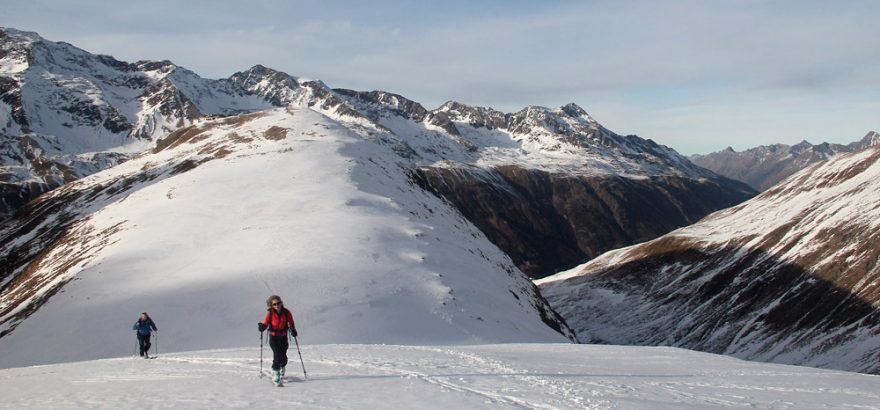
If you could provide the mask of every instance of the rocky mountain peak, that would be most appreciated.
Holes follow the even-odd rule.
[[[246,70],[234,73],[230,78],[233,82],[240,83],[251,83],[258,82],[258,80],[263,80],[282,81],[289,85],[298,85],[298,79],[283,72],[258,64]]]
[[[278,73],[278,71],[265,66],[261,64],[255,64],[255,65],[248,69],[243,72],[249,73],[253,73],[259,75],[261,75],[265,73]]]
[[[270,103],[274,106],[281,106],[289,104],[295,100],[298,90],[301,86],[299,79],[282,72],[258,64],[242,72],[238,72],[229,77],[226,81],[235,89],[262,96]]]
[[[865,147],[872,146],[880,144],[880,134],[874,131],[870,131],[859,141],[859,145]]]
[[[448,101],[440,107],[432,112],[436,114],[441,113],[445,115],[450,121],[466,123],[475,128],[485,128],[490,130],[497,129],[505,129],[509,128],[508,122],[510,115],[493,109],[489,107],[484,107],[472,106],[454,101]]]
[[[540,106],[528,106],[515,113],[505,113],[489,107],[472,106],[455,101],[448,101],[432,112],[446,114],[451,121],[463,122],[477,128],[502,129],[517,133],[530,133],[534,127],[546,129],[552,133],[566,133],[564,124],[578,122],[592,124],[596,123],[593,119],[585,110],[574,103],[571,103],[557,109],[552,109]]]
[[[572,102],[560,108],[560,110],[569,116],[573,118],[584,119],[590,123],[597,123],[592,116],[588,114],[586,110],[576,104]]]
[[[172,62],[168,60],[154,61],[142,60],[135,63],[138,69],[144,72],[154,72],[157,74],[164,76],[172,73],[179,67]]]
[[[449,100],[436,109],[434,110],[437,111],[447,112],[454,111],[460,111],[467,108],[468,106],[464,104],[457,102],[458,101]]]
[[[792,152],[798,153],[807,150],[811,149],[815,146],[809,142],[805,140],[802,140],[801,142],[792,146],[791,147]]]
[[[0,74],[5,75],[13,75],[25,71],[33,62],[33,44],[42,40],[34,33],[24,32],[13,29],[5,28],[0,27]]]
[[[398,94],[382,91],[358,91],[347,89],[334,89],[333,91],[338,94],[348,98],[354,102],[374,106],[374,108],[389,110],[395,114],[417,122],[423,122],[430,114],[422,105],[403,96]]]
[[[25,47],[35,42],[44,40],[37,33],[18,30],[13,28],[0,27],[0,45],[4,48],[20,47]]]
[[[130,71],[134,69],[133,65],[121,62],[112,57],[104,55],[94,55],[69,43],[49,41],[32,32],[25,32],[12,29],[0,29],[0,60],[11,57],[0,65],[0,74],[6,74],[23,73],[33,67],[45,70],[55,75],[76,73],[76,75],[103,74],[109,70]]]

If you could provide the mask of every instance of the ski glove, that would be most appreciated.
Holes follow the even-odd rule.
[[[293,337],[297,337],[298,335],[298,333],[296,329],[294,328],[292,329],[291,330],[291,334]]]
[[[262,332],[266,330],[266,325],[264,323],[260,322],[258,324],[258,328],[259,332]]]

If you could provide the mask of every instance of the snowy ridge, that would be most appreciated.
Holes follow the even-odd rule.
[[[627,347],[551,344],[463,346],[451,347],[364,345],[305,345],[302,352],[309,377],[304,381],[298,362],[289,364],[286,388],[272,388],[266,378],[260,380],[258,347],[165,354],[154,360],[123,358],[45,366],[0,370],[5,405],[16,409],[88,407],[93,408],[157,407],[218,408],[291,407],[295,408],[402,409],[498,408],[503,409],[586,409],[744,408],[853,409],[875,407],[880,395],[880,377],[798,367],[745,362],[728,357],[668,348]]]
[[[570,271],[538,281],[545,296],[583,339],[626,344],[660,344],[704,350],[750,359],[875,373],[880,372],[880,287],[880,248],[877,234],[880,220],[880,147],[875,146],[856,153],[840,155],[827,162],[814,164],[746,203],[714,214],[698,223],[643,244],[613,251]]]
[[[696,166],[672,149],[635,136],[620,136],[601,126],[585,111],[573,103],[554,109],[531,106],[513,114],[503,113],[487,107],[474,107],[451,101],[430,112],[420,105],[397,95],[378,91],[362,92],[347,90],[334,90],[344,96],[355,109],[393,131],[426,160],[425,166],[452,167],[474,165],[486,168],[507,165],[573,175],[621,176],[631,178],[667,175],[684,176],[697,179],[718,177]]]
[[[532,283],[488,240],[447,203],[413,185],[392,141],[379,137],[382,130],[357,121],[339,122],[308,108],[286,108],[207,121],[171,134],[150,151],[115,167],[61,187],[37,199],[0,229],[0,267],[0,367],[126,355],[131,341],[130,326],[138,312],[146,309],[156,320],[169,351],[246,346],[258,336],[253,323],[262,319],[267,294],[281,294],[295,312],[301,334],[314,343],[411,343],[566,342],[567,329],[547,307]],[[61,349],[54,345],[61,340],[80,340]]]

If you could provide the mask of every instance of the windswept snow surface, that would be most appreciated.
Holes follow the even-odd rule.
[[[503,409],[676,409],[737,408],[786,409],[877,409],[880,402],[880,377],[800,367],[753,363],[727,357],[670,348],[548,344],[514,344],[446,347],[363,345],[307,345],[301,349],[309,379],[304,379],[295,350],[291,350],[285,387],[271,386],[267,371],[270,360],[264,360],[261,379],[258,347],[168,354],[151,361],[130,357],[54,365],[0,370],[1,408],[18,409],[87,408],[189,408],[430,409],[498,408]]]
[[[12,332],[0,338],[0,368],[121,356],[130,351],[133,324],[142,310],[149,312],[166,338],[165,347],[172,351],[238,347],[257,340],[256,324],[265,314],[264,300],[271,294],[281,295],[294,313],[300,333],[317,343],[465,344],[516,342],[563,342],[568,340],[541,321],[543,303],[532,283],[506,257],[452,207],[411,183],[391,146],[370,140],[369,129],[360,135],[327,116],[308,109],[280,109],[205,123],[186,132],[165,148],[55,190],[42,200],[87,191],[90,196],[65,206],[66,218],[82,218],[35,263],[0,294],[0,330]],[[62,281],[70,281],[34,313],[22,321],[16,314],[33,308]],[[28,237],[40,234],[58,222],[51,217],[29,230]],[[13,254],[22,250],[7,242],[0,250]],[[32,238],[34,246],[48,246]]]

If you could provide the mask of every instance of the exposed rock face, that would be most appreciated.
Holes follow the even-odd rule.
[[[616,176],[576,176],[510,166],[500,166],[492,169],[442,168],[423,168],[416,171],[420,185],[453,203],[495,243],[511,257],[522,271],[534,278],[541,278],[570,268],[610,250],[655,238],[676,228],[693,223],[713,211],[735,205],[751,197],[754,193],[747,186],[731,181],[698,180],[676,176],[658,176],[642,179],[633,179]]]
[[[856,153],[840,155],[827,162],[816,164],[742,205],[715,213],[700,222],[644,244],[609,252],[576,269],[539,281],[543,293],[583,340],[601,343],[649,345],[669,345],[732,355],[747,359],[880,373],[880,242],[880,196],[880,147],[873,147]]]
[[[265,67],[261,65],[257,65],[243,72],[233,74],[228,80],[232,88],[261,96],[274,106],[284,106],[296,100],[297,96],[297,92],[301,87],[296,78],[282,72]]]
[[[417,122],[422,122],[429,116],[429,112],[420,104],[397,94],[379,91],[363,92],[345,89],[334,89],[334,92],[348,98],[353,98],[375,104],[376,109],[387,110],[398,116]],[[381,115],[371,109],[367,115],[377,119]]]
[[[8,129],[13,127],[13,122],[18,128],[27,132],[30,128],[29,124],[24,112],[24,107],[20,90],[17,83],[14,79],[0,76],[0,100],[10,108],[10,115],[4,128]]]
[[[738,153],[731,148],[705,155],[693,155],[689,159],[698,165],[730,178],[745,182],[754,188],[763,191],[814,163],[826,160],[840,153],[853,152],[880,143],[880,135],[872,131],[859,141],[846,145],[825,143],[814,145],[804,141],[799,144],[792,146],[781,144],[757,147]]]

